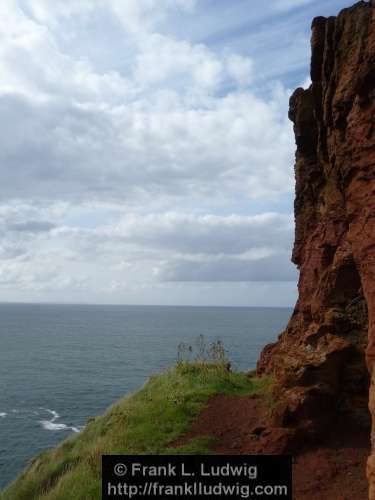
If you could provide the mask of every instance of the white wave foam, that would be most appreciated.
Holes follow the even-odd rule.
[[[57,412],[53,410],[45,409],[45,411],[46,411],[52,415],[53,416],[52,421],[58,419],[60,416]]]
[[[39,421],[43,428],[47,430],[54,431],[64,430],[68,429],[68,426],[66,424],[60,423],[55,424],[52,420],[50,421],[46,420],[43,420]]]
[[[60,416],[56,411],[44,408],[39,408],[51,414],[52,418],[49,420],[40,420],[39,422],[45,430],[54,431],[71,430],[76,433],[79,433],[81,429],[78,428],[73,426],[69,426],[63,423],[55,423],[56,420],[60,418]]]
[[[5,418],[7,414],[8,413],[2,412],[0,412],[0,418]]]
[[[22,418],[23,419],[29,417],[34,417],[32,416],[37,415],[41,414],[37,411],[33,409],[23,408],[19,409],[11,409],[10,412],[15,416],[13,417],[18,419]],[[46,411],[45,409],[42,410]]]

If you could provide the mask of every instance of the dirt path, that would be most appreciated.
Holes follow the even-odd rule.
[[[293,478],[295,500],[367,500],[367,483],[365,473],[366,462],[369,451],[369,431],[358,429],[350,422],[337,423],[334,434],[325,438],[320,444],[303,450],[294,457]],[[267,454],[282,453],[285,448],[286,431],[282,429],[268,429],[268,414],[264,403],[260,398],[244,396],[245,397],[219,395],[211,399],[207,407],[196,420],[187,434],[173,444],[177,445],[185,444],[195,437],[204,435],[216,438],[217,444],[214,451],[224,454]]]

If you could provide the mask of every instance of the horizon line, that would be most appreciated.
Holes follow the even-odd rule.
[[[242,308],[265,309],[293,309],[294,306],[279,306],[233,305],[204,305],[176,304],[127,304],[105,303],[64,302],[35,302],[13,301],[5,301],[1,300],[0,305],[35,305],[76,306],[87,306],[132,307],[165,307],[172,308],[170,307],[187,308]]]

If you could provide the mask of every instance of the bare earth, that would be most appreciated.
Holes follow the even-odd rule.
[[[327,437],[318,445],[304,449],[294,456],[293,476],[294,496],[295,500],[367,500],[367,483],[365,471],[367,457],[369,453],[368,431],[359,429],[347,422],[338,422],[335,428],[335,433]],[[270,430],[267,426],[268,416],[265,404],[260,398],[250,396],[232,396],[220,395],[211,399],[208,405],[195,422],[187,434],[174,443],[174,445],[186,444],[191,439],[198,436],[212,436],[218,441],[214,451],[223,454],[265,454],[282,453],[285,445],[285,435],[281,429]]]

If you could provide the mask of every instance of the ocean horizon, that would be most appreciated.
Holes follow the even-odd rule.
[[[120,303],[80,302],[53,302],[37,301],[33,302],[29,301],[0,301],[0,306],[5,305],[23,305],[27,306],[31,305],[62,306],[83,306],[106,307],[125,307],[140,308],[144,307],[171,308],[209,308],[240,309],[285,309],[289,310],[293,309],[293,306],[255,306],[233,305],[202,305],[180,304],[142,304]]]

